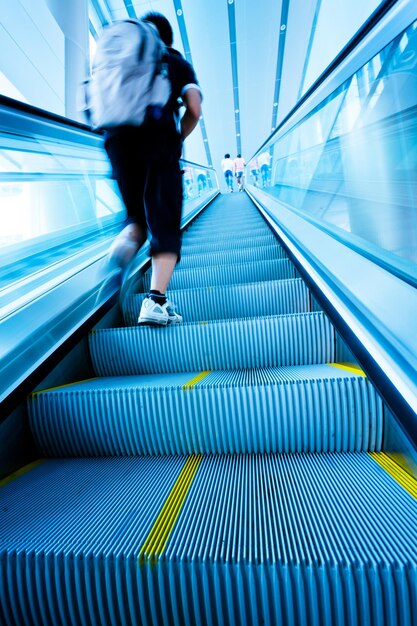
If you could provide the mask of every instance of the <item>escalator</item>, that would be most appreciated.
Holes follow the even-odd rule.
[[[294,265],[246,194],[218,197],[185,232],[181,262],[172,277],[170,297],[186,320],[183,325],[157,329],[135,326],[143,295],[149,287],[150,273],[144,273],[140,293],[129,296],[124,304],[125,327],[94,329],[88,341],[97,378],[34,393],[29,401],[31,427],[41,458],[5,481],[1,489],[0,622],[8,625],[149,624],[250,624],[414,626],[417,622],[417,482],[384,451],[385,405],[358,363],[341,360],[348,353],[327,315],[318,306]]]

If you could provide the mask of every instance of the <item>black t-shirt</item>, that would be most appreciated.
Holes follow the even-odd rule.
[[[195,88],[199,88],[196,76],[193,67],[183,58],[179,52],[172,48],[168,48],[168,53],[166,57],[166,61],[168,66],[168,74],[171,85],[171,95],[166,107],[167,111],[172,111],[173,115],[177,117],[179,108],[178,100],[181,99],[187,88],[191,86]]]
[[[182,57],[180,53],[172,48],[168,48],[166,56],[164,60],[168,67],[168,74],[171,85],[171,95],[164,109],[162,120],[151,122],[146,122],[142,127],[123,126],[109,130],[106,134],[106,140],[117,138],[129,143],[135,142],[150,158],[159,157],[178,159],[181,155],[182,143],[180,132],[179,115],[181,105],[180,101],[188,87],[199,88],[194,70],[190,64]]]

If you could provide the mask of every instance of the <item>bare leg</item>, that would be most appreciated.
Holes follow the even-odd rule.
[[[123,269],[130,262],[137,252],[140,247],[146,240],[146,231],[144,232],[136,223],[130,223],[123,229],[115,239],[109,251],[109,258]]]
[[[139,244],[137,245],[144,245],[142,244],[146,241],[147,235],[147,233],[142,231],[138,224],[132,223],[127,227],[129,229],[130,235],[133,240]]]
[[[168,252],[166,253],[162,253],[155,255],[152,259],[152,276],[150,289],[159,291],[161,294],[165,294],[178,258],[176,254]]]

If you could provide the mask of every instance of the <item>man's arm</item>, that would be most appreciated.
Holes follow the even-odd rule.
[[[199,90],[194,88],[190,88],[183,94],[182,98],[186,108],[186,110],[181,120],[181,134],[183,140],[193,131],[197,124],[201,114],[201,94]]]

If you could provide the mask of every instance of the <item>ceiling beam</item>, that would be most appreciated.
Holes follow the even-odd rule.
[[[90,0],[92,6],[102,26],[106,26],[109,22],[109,21],[106,17],[101,4],[99,0]]]
[[[277,119],[281,85],[284,55],[289,7],[290,0],[282,0],[280,24],[280,30],[278,44],[277,62],[275,83],[272,116],[271,131],[274,131],[277,125]]]
[[[131,0],[124,0],[124,4],[129,17],[129,18],[133,19],[137,19],[137,17],[135,9],[133,5],[133,1]]]
[[[176,12],[177,20],[185,55],[186,60],[193,66],[188,36],[184,16],[181,0],[173,0],[174,7]],[[213,166],[205,124],[203,116],[201,116],[199,123],[202,135],[208,166],[213,168]]]
[[[310,58],[315,35],[319,13],[320,13],[321,5],[322,0],[316,0],[316,6],[311,28],[310,33],[309,41],[307,47],[303,69],[302,73],[297,97],[297,102],[301,97],[303,92],[306,75]]]
[[[228,12],[229,34],[230,49],[232,70],[232,83],[233,89],[234,111],[236,136],[237,154],[242,154],[241,141],[240,109],[239,98],[238,67],[237,56],[237,44],[236,21],[235,3],[234,0],[228,0]]]

